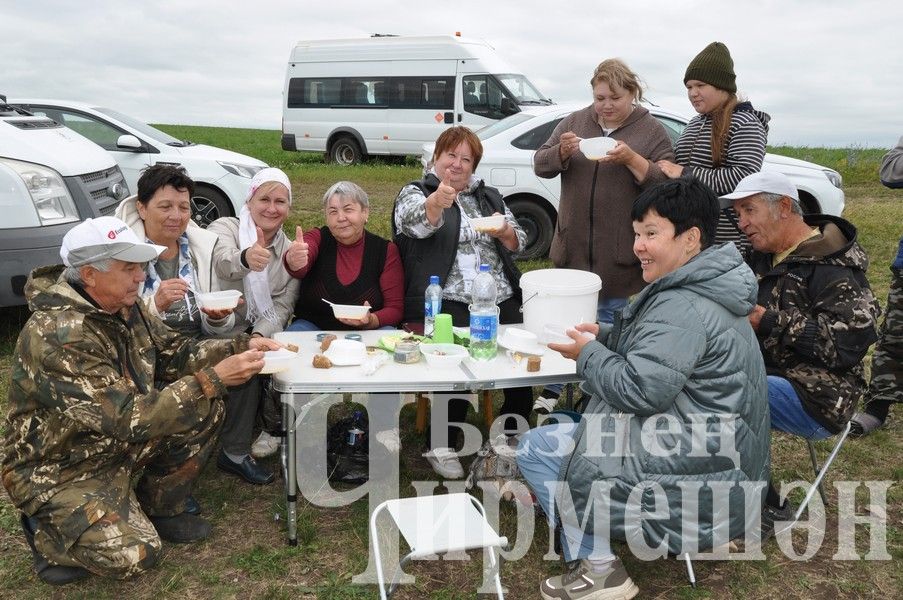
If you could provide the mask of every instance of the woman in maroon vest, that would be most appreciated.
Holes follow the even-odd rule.
[[[302,233],[299,226],[297,237],[284,256],[285,267],[292,276],[302,280],[295,310],[295,319],[287,331],[303,331],[393,328],[401,321],[403,309],[404,277],[398,250],[395,244],[367,231],[365,227],[369,216],[369,197],[357,184],[341,180],[329,188],[323,198],[326,226]],[[372,309],[363,320],[335,319],[331,308],[323,299],[339,304],[370,305]]]

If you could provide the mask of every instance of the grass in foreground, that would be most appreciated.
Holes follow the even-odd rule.
[[[263,488],[250,487],[208,465],[197,485],[197,495],[214,527],[214,536],[205,543],[186,546],[169,545],[162,564],[144,577],[124,582],[95,579],[55,591],[36,580],[15,510],[0,492],[0,598],[201,598],[353,599],[377,597],[375,587],[351,585],[351,577],[365,569],[367,558],[367,500],[337,509],[319,508],[301,500],[298,520],[299,547],[286,547],[282,482]],[[850,440],[841,452],[826,482],[831,502],[824,545],[807,561],[793,561],[781,553],[773,541],[765,547],[766,561],[695,562],[699,589],[689,588],[682,563],[671,559],[647,563],[631,558],[622,544],[616,547],[645,598],[890,598],[903,596],[903,586],[899,566],[903,556],[903,491],[899,485],[903,471],[896,459],[903,453],[903,419],[898,411],[888,427],[863,440]],[[320,196],[337,179],[352,179],[370,193],[372,205],[371,230],[388,237],[391,205],[398,188],[420,174],[416,164],[392,165],[381,163],[344,169],[322,163],[319,156],[285,153],[279,150],[279,132],[166,126],[171,134],[244,152],[286,169],[295,185],[296,202],[287,229],[293,236],[295,223],[306,227],[321,226]],[[845,178],[848,204],[845,216],[856,224],[872,260],[871,281],[883,304],[889,281],[888,266],[901,232],[903,197],[876,184],[877,161],[882,151],[830,150],[826,156],[845,156],[862,170],[859,175],[814,153],[817,149],[780,149],[772,149],[839,169]],[[891,561],[832,561],[837,541],[837,498],[833,481],[892,481],[887,501],[887,545]],[[407,570],[417,578],[415,585],[402,587],[395,598],[444,600],[478,598],[474,591],[480,580],[481,556],[472,552],[470,562],[433,561],[416,563]],[[524,557],[504,563],[502,577],[510,599],[536,598],[538,581],[561,570],[558,562],[542,560],[548,546],[548,533],[539,519],[532,542]],[[413,430],[413,409],[402,411],[402,495],[413,495],[412,481],[432,481],[435,477],[419,453],[421,438]],[[773,469],[778,480],[812,479],[804,442],[775,434],[773,445]],[[19,309],[0,309],[0,413],[6,413],[13,344],[27,313]],[[502,533],[516,543],[514,511],[506,504],[501,511]],[[864,514],[871,499],[862,485],[856,491],[857,511]],[[868,548],[868,527],[857,529],[857,550],[861,556]],[[834,443],[830,441],[817,444],[823,456]],[[547,267],[547,261],[536,261],[525,268]],[[268,460],[268,467],[277,469],[276,460]],[[0,422],[0,434],[5,434],[6,422]]]

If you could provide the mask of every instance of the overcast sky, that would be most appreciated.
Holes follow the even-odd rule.
[[[598,61],[615,56],[622,58],[647,81],[649,98],[662,107],[692,117],[681,79],[688,63],[709,41],[723,41],[731,50],[741,94],[772,116],[769,143],[817,146],[892,146],[903,132],[903,1],[763,0],[752,2],[701,0],[535,1],[490,0],[449,2],[397,1],[322,2],[270,0],[236,2],[205,0],[138,2],[96,0],[86,3],[40,0],[0,0],[0,92],[12,97],[62,98],[99,104],[156,123],[240,126],[279,129],[285,69],[290,51],[297,40],[360,37],[380,32],[404,35],[453,34],[485,39],[515,68],[555,101],[590,100],[589,78]]]

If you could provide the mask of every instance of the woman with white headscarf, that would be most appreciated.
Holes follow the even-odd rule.
[[[282,267],[281,260],[292,241],[281,231],[292,202],[290,181],[284,172],[275,168],[266,168],[257,173],[251,181],[247,199],[238,217],[224,217],[213,222],[207,229],[219,236],[219,242],[214,250],[214,268],[222,289],[235,289],[243,292],[245,303],[236,310],[236,332],[245,331],[254,336],[270,337],[284,329],[293,312],[299,285]],[[255,376],[244,385],[231,388],[226,404],[226,417],[220,435],[222,449],[217,458],[217,465],[220,469],[237,475],[254,484],[268,484],[274,480],[273,474],[257,464],[251,454],[251,438],[260,398],[260,381]],[[275,448],[275,442],[265,431],[255,445],[255,455],[265,455]]]

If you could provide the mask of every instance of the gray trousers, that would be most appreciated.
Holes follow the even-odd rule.
[[[229,392],[225,402],[225,419],[220,434],[222,449],[227,453],[239,456],[249,454],[260,398],[261,383],[259,376],[254,376],[242,385],[229,387]]]

